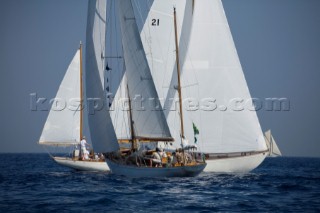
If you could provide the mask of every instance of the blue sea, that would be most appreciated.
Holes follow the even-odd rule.
[[[46,154],[0,154],[0,212],[125,212],[265,212],[320,212],[320,158],[291,158],[287,157],[275,158],[267,158],[260,167],[248,174],[224,174],[202,173],[198,177],[188,178],[129,179],[109,173],[89,172],[81,172],[59,166]]]

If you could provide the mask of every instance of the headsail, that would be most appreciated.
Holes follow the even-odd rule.
[[[135,130],[136,138],[145,139],[168,140],[172,140],[171,136],[161,105],[158,101],[158,96],[144,52],[136,22],[132,5],[131,0],[123,0],[119,2],[119,14],[121,29],[123,50],[126,67],[126,76],[128,80],[129,96],[133,101],[133,105],[132,116]]]
[[[104,72],[105,68],[104,59],[105,53],[106,7],[106,0],[90,0],[88,3],[88,10],[86,50],[86,90],[88,117],[88,121],[92,143],[96,152],[108,152],[115,151],[119,149],[116,136],[111,120],[106,101],[104,90]]]
[[[67,70],[56,95],[56,102],[54,102],[48,116],[41,135],[39,142],[39,144],[57,146],[69,146],[74,145],[79,143],[80,139],[80,106],[80,50],[78,50],[72,60]],[[70,108],[70,104],[74,101],[78,102],[78,107],[74,107]],[[61,103],[66,103],[67,105],[59,106],[57,108],[58,100]]]
[[[251,96],[247,85],[239,59],[221,0],[202,0],[195,2],[194,7],[193,20],[191,36],[186,60],[183,66],[182,77],[192,85],[199,85],[194,87],[188,87],[187,91],[188,97],[195,97],[199,102],[201,109],[197,112],[188,111],[190,119],[199,122],[202,131],[200,145],[206,152],[213,153],[221,153],[251,151],[259,151],[266,150],[263,136],[256,112],[244,107],[252,106]],[[218,107],[212,111],[203,108],[204,101],[209,98],[214,98]],[[243,100],[244,109],[240,110],[231,104],[233,99],[239,99]],[[190,124],[188,132],[192,132],[192,128]],[[228,107],[225,111],[223,106]]]
[[[189,44],[184,62],[182,68],[182,80],[183,100],[187,99],[191,100],[191,105],[184,108],[184,115],[186,122],[189,120],[190,125],[185,125],[185,130],[187,138],[193,138],[192,122],[197,123],[201,132],[199,140],[199,145],[205,152],[212,153],[226,153],[252,151],[261,151],[266,150],[264,139],[256,112],[248,109],[248,106],[252,106],[251,96],[247,85],[226,17],[221,0],[203,0],[194,2],[192,27]],[[170,128],[178,129],[176,112],[170,110],[168,117]],[[243,110],[239,110],[232,100],[243,100]],[[173,137],[178,138],[177,133]]]
[[[269,156],[275,157],[276,156],[282,156],[282,154],[276,143],[276,142],[273,137],[271,133],[271,130],[269,130],[265,132],[265,136],[266,144],[269,150]]]

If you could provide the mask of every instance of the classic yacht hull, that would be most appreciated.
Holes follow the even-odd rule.
[[[108,171],[110,170],[108,166],[105,161],[84,161],[74,160],[70,158],[64,157],[53,157],[53,160],[60,165],[71,168],[76,170],[85,171],[104,171],[102,172]]]
[[[207,165],[203,172],[206,172],[227,173],[246,173],[251,171],[260,165],[267,156],[268,155],[268,151],[264,151],[266,152],[262,152],[244,156],[226,157],[211,159],[206,160]]]
[[[112,173],[129,177],[191,177],[199,175],[204,169],[207,165],[205,163],[197,165],[192,166],[170,167],[142,167],[132,166],[120,164],[117,163],[108,159],[106,161]]]

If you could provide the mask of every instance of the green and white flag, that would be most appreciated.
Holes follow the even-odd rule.
[[[196,144],[198,140],[197,137],[198,134],[199,136],[199,131],[195,124],[193,122],[194,139],[194,143]]]

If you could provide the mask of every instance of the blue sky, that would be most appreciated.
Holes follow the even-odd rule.
[[[271,98],[288,98],[290,102],[290,111],[257,111],[263,131],[271,128],[274,136],[283,154],[289,156],[320,156],[319,127],[320,115],[318,109],[320,101],[320,86],[318,82],[320,78],[320,12],[320,0],[223,0],[225,9],[247,82],[252,96],[260,99]],[[27,0],[2,0],[0,8],[0,69],[1,73],[0,84],[1,103],[0,108],[1,123],[0,130],[2,138],[0,152],[43,152],[42,146],[37,145],[48,111],[30,111],[30,93],[36,93],[41,97],[54,97],[67,67],[78,45],[80,40],[85,41],[85,35],[87,4],[87,0]]]

